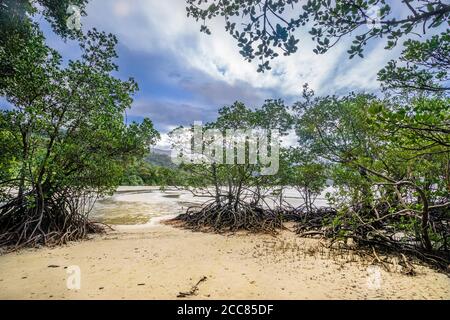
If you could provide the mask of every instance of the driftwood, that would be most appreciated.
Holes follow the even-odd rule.
[[[203,282],[207,280],[207,277],[205,276],[203,276],[189,291],[185,292],[178,292],[180,293],[176,296],[179,298],[185,298],[185,297],[197,295],[198,290],[198,286]]]

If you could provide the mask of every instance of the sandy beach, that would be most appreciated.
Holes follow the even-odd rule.
[[[143,226],[122,226],[104,235],[96,236],[89,240],[52,248],[29,249],[0,256],[0,299],[450,299],[450,279],[445,275],[425,267],[415,266],[417,275],[410,276],[399,273],[390,273],[368,266],[361,262],[330,258],[327,254],[318,250],[319,241],[314,239],[300,239],[291,232],[283,231],[277,236],[247,234],[221,235],[190,231],[159,223],[158,220]],[[70,266],[78,266],[80,271],[80,289],[68,289],[67,282]],[[180,293],[189,293],[184,297],[179,297]]]
[[[371,306],[359,314],[346,301],[381,300],[423,300],[450,301],[450,0],[359,0],[355,1],[241,0],[132,0],[0,0],[0,302],[11,307],[13,316],[33,304],[29,310],[37,314],[36,300],[65,306],[62,313],[49,306],[43,315],[72,313],[75,300],[129,300],[145,300],[145,316],[162,313],[168,317],[251,316],[272,318],[294,313],[296,317],[306,317],[301,300],[317,315],[325,311],[362,317],[375,312],[392,315],[387,309]],[[320,306],[310,300],[334,300],[329,305],[343,304],[344,311]],[[417,302],[422,311],[437,313],[435,305],[426,308]],[[123,302],[113,304],[129,313]],[[110,308],[95,308],[102,313]]]

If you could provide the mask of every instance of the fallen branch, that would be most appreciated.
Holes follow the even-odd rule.
[[[185,292],[178,292],[180,293],[176,296],[179,298],[184,298],[190,296],[197,295],[198,289],[199,284],[207,280],[207,277],[205,276],[203,276],[189,291]]]

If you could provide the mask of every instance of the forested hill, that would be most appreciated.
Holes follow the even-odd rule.
[[[170,151],[152,148],[149,155],[144,158],[144,159],[127,166],[127,167],[123,174],[121,185],[155,185],[159,186],[168,185],[178,185],[184,178],[184,173],[171,160]]]
[[[149,155],[145,158],[146,162],[155,166],[165,167],[167,168],[171,168],[173,169],[177,167],[172,161],[170,155],[171,152],[167,150],[163,150],[154,148],[153,147]]]

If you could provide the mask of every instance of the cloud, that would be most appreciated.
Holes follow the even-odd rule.
[[[185,77],[178,77],[178,85],[185,90],[191,93],[193,99],[203,104],[221,107],[222,106],[231,104],[237,100],[243,102],[251,107],[255,107],[259,106],[267,99],[271,98],[275,93],[268,89],[254,88],[250,83],[240,80],[236,80],[234,83],[230,84],[223,80],[212,78],[198,72]]]
[[[200,106],[187,103],[167,100],[152,100],[142,99],[136,101],[131,109],[126,113],[131,116],[144,118],[145,117],[150,118],[160,129],[167,130],[174,127],[174,125],[182,125],[186,126],[191,124],[195,121],[201,121],[205,122],[213,120],[217,115],[217,108],[203,108]]]
[[[306,30],[299,32],[300,43],[298,52],[288,57],[280,57],[272,62],[272,71],[261,74],[256,72],[258,61],[246,62],[240,54],[236,42],[224,29],[223,19],[219,18],[208,22],[213,35],[206,35],[199,32],[200,24],[186,16],[185,0],[111,0],[107,1],[90,1],[87,7],[87,16],[82,19],[84,29],[97,28],[117,35],[119,42],[119,74],[120,78],[135,77],[141,88],[128,115],[135,118],[150,117],[160,131],[166,132],[175,126],[199,120],[206,122],[215,118],[219,108],[240,100],[252,107],[260,106],[267,98],[282,98],[288,103],[295,101],[301,94],[302,85],[307,82],[317,95],[345,94],[351,91],[377,91],[379,87],[376,78],[377,73],[389,60],[398,56],[401,46],[389,51],[384,50],[385,39],[369,43],[364,53],[366,58],[348,59],[347,49],[351,46],[352,37],[343,38],[341,42],[324,55],[317,55],[312,52],[315,45]],[[72,41],[64,44],[59,37],[52,35],[47,26],[45,31],[50,43],[65,55],[72,58],[80,52]]]
[[[262,74],[256,72],[257,62],[247,63],[239,53],[236,42],[224,29],[223,19],[216,19],[208,22],[213,34],[209,36],[199,32],[200,25],[186,16],[185,0],[170,0],[164,1],[136,0],[131,3],[120,0],[111,0],[106,3],[102,1],[91,1],[88,7],[88,16],[85,21],[87,26],[95,26],[117,34],[121,43],[129,49],[153,54],[156,52],[170,55],[177,64],[203,74],[204,81],[201,85],[197,80],[195,90],[209,99],[213,94],[217,94],[217,104],[222,102],[222,96],[217,90],[215,84],[226,83],[229,88],[236,88],[231,94],[237,94],[233,100],[247,99],[254,100],[255,93],[267,91],[273,92],[278,97],[291,97],[300,94],[302,84],[306,82],[319,94],[331,94],[353,86],[352,88],[372,91],[377,89],[376,73],[390,58],[390,54],[380,54],[379,47],[365,59],[356,58],[350,61],[346,52],[351,42],[351,38],[345,39],[325,55],[316,55],[311,51],[315,46],[306,31],[299,35],[301,40],[299,52],[289,57],[280,57],[272,63],[273,71]],[[192,84],[180,82],[184,89]],[[115,15],[120,21],[109,18]],[[133,9],[128,8],[132,5]],[[126,11],[127,15],[122,14]]]

